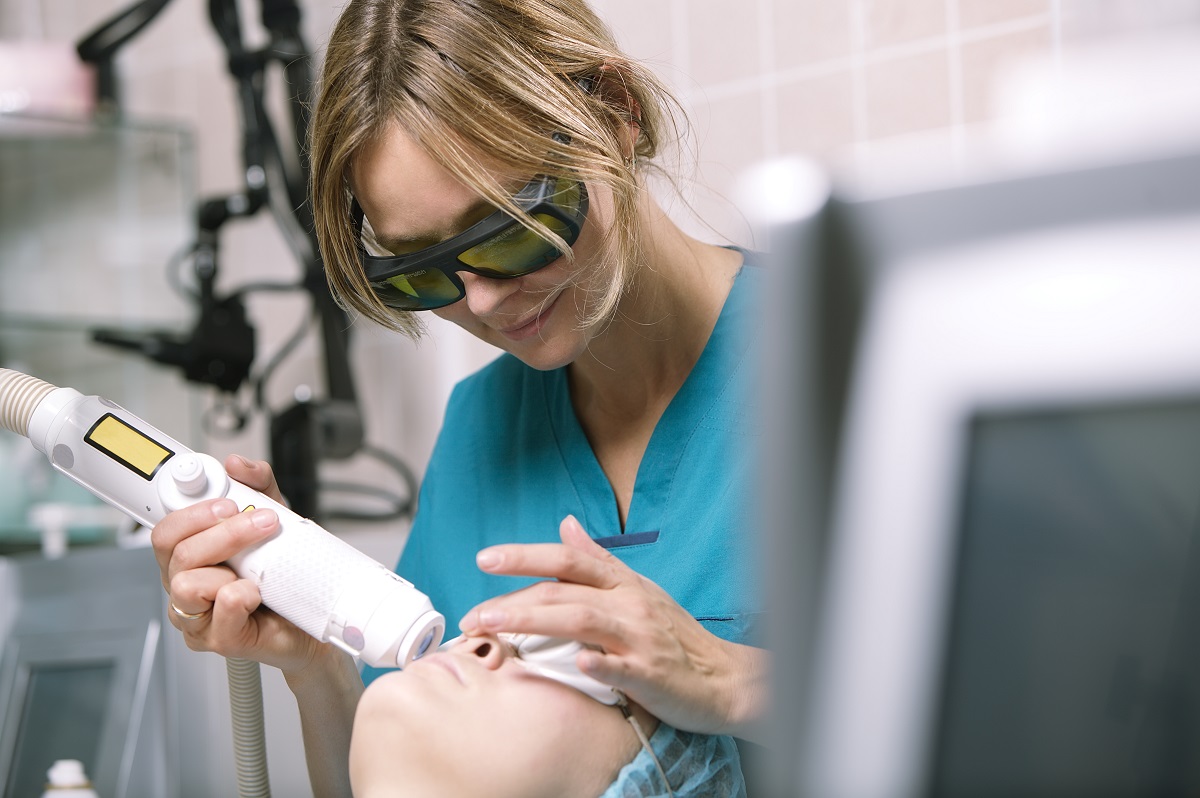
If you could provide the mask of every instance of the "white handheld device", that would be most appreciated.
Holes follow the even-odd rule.
[[[274,536],[238,554],[228,562],[239,576],[255,580],[265,605],[317,639],[333,643],[372,666],[401,668],[439,645],[446,623],[425,595],[382,564],[265,495],[231,479],[214,457],[197,453],[108,400],[52,385],[17,371],[0,368],[0,426],[28,437],[36,448],[48,457],[54,468],[142,524],[151,527],[168,513],[210,498],[229,497],[242,511],[267,507],[278,514],[280,529]]]

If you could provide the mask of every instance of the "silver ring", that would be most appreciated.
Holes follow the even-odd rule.
[[[197,620],[208,614],[208,611],[193,614],[184,612],[176,606],[173,602],[169,602],[170,609],[179,617],[186,620]]]

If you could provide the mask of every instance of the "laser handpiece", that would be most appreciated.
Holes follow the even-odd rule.
[[[0,426],[29,438],[36,449],[46,455],[55,469],[149,528],[171,512],[207,499],[230,497],[242,511],[267,507],[278,514],[280,530],[270,538],[239,553],[227,563],[239,576],[255,580],[265,605],[317,639],[332,643],[375,667],[402,667],[440,644],[446,623],[425,595],[389,569],[320,527],[266,496],[230,478],[216,458],[193,451],[107,399],[56,386],[17,371],[0,368]]]

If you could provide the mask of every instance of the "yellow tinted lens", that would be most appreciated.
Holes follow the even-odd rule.
[[[407,276],[401,275],[385,281],[394,288],[414,298],[419,297],[415,288],[413,288]]]
[[[580,206],[581,196],[581,185],[578,181],[559,179],[555,185],[555,192],[551,199],[555,204],[573,213],[577,212]]]
[[[461,296],[459,289],[445,274],[436,269],[428,269],[395,276],[373,286],[380,299],[388,306],[400,309],[418,309],[441,306],[458,300]]]
[[[458,260],[479,270],[505,276],[521,276],[544,266],[560,256],[558,249],[533,232],[519,225],[510,228],[459,255]],[[533,218],[547,226],[552,232],[565,237],[569,231],[568,226],[558,219],[546,214],[535,214]]]

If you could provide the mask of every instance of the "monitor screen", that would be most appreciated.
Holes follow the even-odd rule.
[[[1195,621],[1200,585],[1200,401],[981,414],[970,425],[962,479],[961,506],[934,754],[930,769],[933,796],[1015,796],[1196,795],[1200,788],[1200,626]]]

